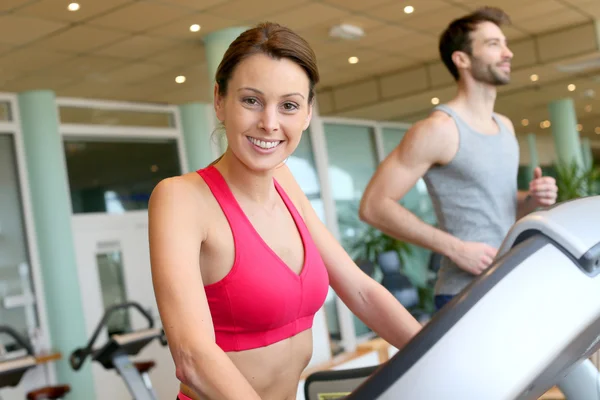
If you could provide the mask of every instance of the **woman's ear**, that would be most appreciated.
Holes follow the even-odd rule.
[[[214,96],[213,94],[214,102],[214,109],[218,120],[222,123],[223,123],[225,119],[225,115],[224,106],[225,98],[219,94],[219,84],[215,82],[214,91]]]
[[[313,102],[310,102],[308,108],[308,113],[306,117],[305,123],[303,129],[304,132],[309,126],[312,118],[313,108]]]

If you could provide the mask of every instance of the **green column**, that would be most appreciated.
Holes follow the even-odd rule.
[[[593,154],[591,148],[590,139],[586,137],[586,138],[581,139],[582,145],[582,153],[584,165],[586,169],[590,169],[593,165]]]
[[[214,160],[211,144],[212,140],[217,140],[217,138],[212,138],[212,131],[211,127],[214,126],[213,117],[213,111],[212,104],[194,103],[180,105],[180,111],[181,121],[185,144],[185,148],[188,165],[188,171],[195,171],[208,165]]]
[[[34,222],[41,266],[43,283],[52,349],[62,352],[62,360],[56,362],[58,382],[70,385],[72,390],[68,398],[81,399],[95,399],[94,384],[89,361],[80,371],[73,371],[68,362],[70,353],[77,347],[85,345],[88,339],[85,326],[71,223],[71,209],[67,174],[63,153],[63,148],[59,130],[59,119],[54,93],[50,91],[30,91],[18,95],[18,100],[25,152],[28,178],[32,200]]]
[[[204,37],[205,52],[208,69],[209,79],[210,85],[209,83],[210,96],[213,97],[215,79],[215,75],[219,65],[226,51],[231,43],[242,33],[248,29],[248,27],[232,27],[213,32]],[[227,145],[225,135],[218,131],[217,135],[220,135],[216,139],[220,139],[219,142],[220,151],[225,152]],[[218,122],[213,112],[213,117],[215,122],[214,126],[217,126]]]
[[[534,169],[539,166],[539,162],[537,150],[536,145],[536,135],[530,132],[527,136],[527,140],[528,144],[530,160],[528,181],[531,181],[533,179]]]
[[[204,37],[204,43],[210,83],[209,89],[212,96],[213,91],[215,75],[218,67],[229,45],[243,32],[249,28],[245,27],[231,27],[210,33]]]
[[[579,135],[577,131],[577,119],[573,100],[569,98],[552,101],[549,105],[550,120],[552,132],[554,139],[556,153],[558,157],[558,162],[563,165],[570,166],[575,162],[579,168],[583,167],[583,160]]]

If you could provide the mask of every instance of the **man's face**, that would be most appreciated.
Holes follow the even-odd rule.
[[[471,33],[471,56],[470,54],[471,65],[470,72],[474,80],[496,86],[508,84],[510,82],[511,62],[513,54],[507,46],[506,39],[500,28],[492,22],[484,22],[479,24],[476,30]]]

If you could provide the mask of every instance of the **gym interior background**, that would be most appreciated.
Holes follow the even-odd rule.
[[[314,119],[288,164],[324,222],[366,271],[373,274],[424,322],[431,314],[431,282],[436,273],[436,257],[423,249],[394,242],[357,220],[358,201],[371,175],[412,123],[455,94],[454,82],[437,55],[437,37],[450,20],[483,5],[498,5],[510,14],[514,25],[503,28],[514,54],[512,82],[499,90],[496,110],[513,120],[521,148],[519,184],[525,188],[535,164],[559,179],[566,196],[577,196],[594,175],[588,172],[583,180],[557,168],[561,161],[575,162],[587,171],[595,170],[600,155],[600,3],[596,0],[534,0],[521,4],[516,0],[429,0],[409,1],[375,0],[267,1],[223,0],[81,0],[77,3],[60,0],[2,0],[0,12],[0,321],[24,334],[47,360],[28,373],[18,388],[0,390],[2,400],[21,400],[29,389],[58,382],[72,385],[72,398],[123,399],[129,398],[118,376],[88,362],[81,371],[72,371],[67,358],[75,348],[84,346],[107,305],[127,301],[140,302],[159,321],[151,284],[147,239],[147,202],[154,185],[161,179],[203,167],[219,155],[224,145],[210,136],[215,127],[212,108],[212,76],[227,45],[244,29],[265,19],[287,25],[303,35],[315,49],[322,77]],[[394,348],[379,348],[373,334],[332,293],[314,323],[315,352],[309,368],[343,368],[375,363],[394,353]],[[139,356],[158,363],[150,375],[160,398],[174,398],[178,384],[168,350],[156,343]],[[431,224],[436,223],[424,184],[420,181],[401,202]],[[112,332],[143,328],[144,322],[133,310],[110,322]],[[377,256],[388,249],[401,253],[397,274],[383,274]],[[0,336],[0,353],[11,353],[12,341]]]

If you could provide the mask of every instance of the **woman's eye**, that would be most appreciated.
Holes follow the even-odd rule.
[[[254,98],[246,98],[242,101],[245,103],[249,105],[254,105],[258,104],[258,101]]]
[[[283,106],[286,111],[292,111],[297,109],[299,107],[296,104],[287,102],[288,103],[284,103]]]

